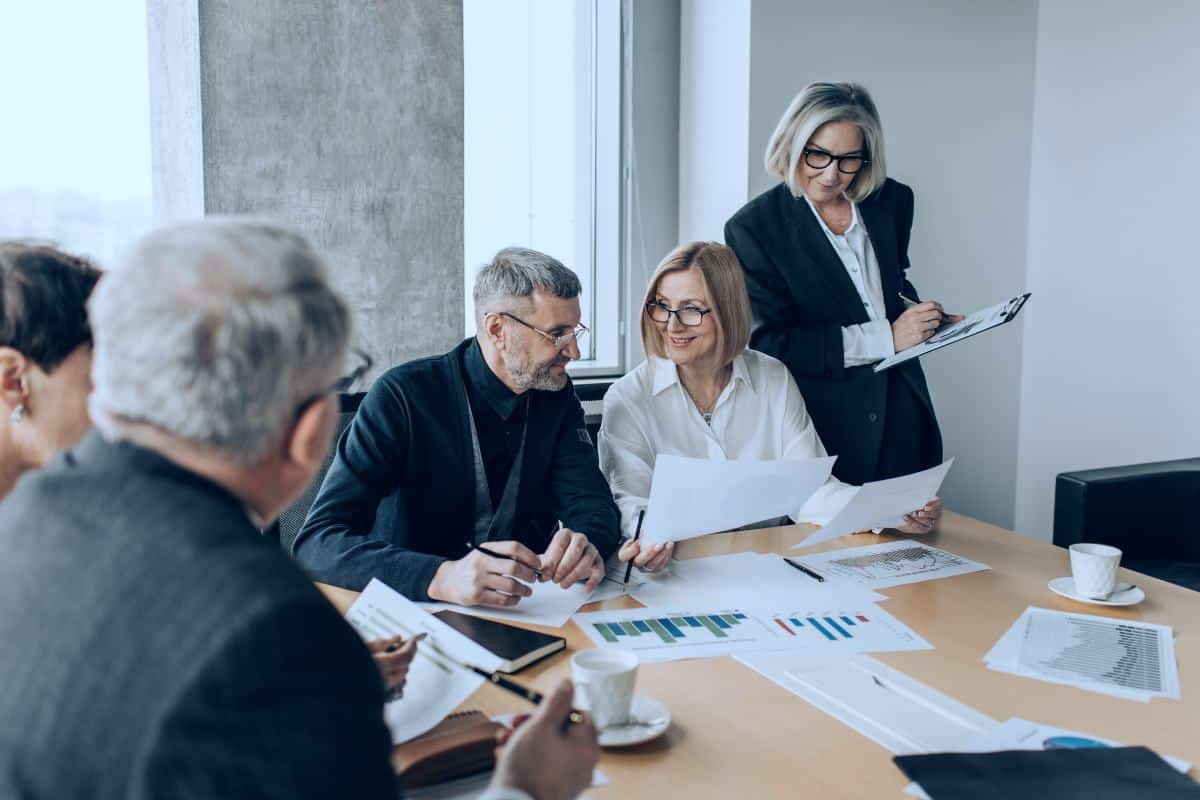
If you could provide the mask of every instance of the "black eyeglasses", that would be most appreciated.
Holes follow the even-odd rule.
[[[688,327],[696,327],[702,324],[704,316],[712,312],[712,309],[702,309],[696,306],[690,305],[677,309],[672,309],[660,302],[652,301],[646,304],[646,311],[653,321],[661,323],[669,323],[671,315],[675,315],[681,324]]]
[[[855,174],[871,161],[860,154],[850,154],[838,156],[819,149],[805,148],[803,152],[805,163],[810,167],[816,169],[826,169],[832,162],[836,161],[838,171],[844,174]]]
[[[311,404],[330,394],[340,394],[347,393],[373,366],[373,360],[369,354],[357,348],[350,348],[350,355],[357,363],[351,371],[328,386],[306,398],[297,408],[297,416],[303,413]]]
[[[502,316],[507,317],[534,331],[552,343],[556,350],[562,350],[573,342],[579,341],[590,330],[581,323],[572,330],[558,335],[539,329],[516,316],[507,312],[497,312]]]

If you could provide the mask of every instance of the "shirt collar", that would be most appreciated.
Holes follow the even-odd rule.
[[[478,340],[474,340],[467,349],[464,358],[464,365],[466,377],[473,389],[484,398],[491,408],[504,420],[510,420],[519,408],[521,396],[511,391],[494,373],[483,357]]]
[[[836,236],[829,228],[815,207],[805,193],[801,192],[801,195],[822,229],[827,236],[832,238]],[[852,222],[843,235],[847,237],[862,229],[861,217],[856,203],[851,202],[852,214]]]
[[[674,362],[669,359],[651,356],[653,375],[652,394],[657,395],[673,385],[680,384],[677,367]],[[731,383],[742,382],[751,392],[755,391],[753,383],[743,354],[738,354],[732,363]]]

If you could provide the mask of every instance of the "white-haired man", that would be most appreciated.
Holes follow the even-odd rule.
[[[393,368],[375,382],[337,447],[335,458],[292,551],[315,579],[358,590],[375,576],[416,600],[437,600],[469,605],[513,606],[531,594],[533,581],[553,581],[564,588],[581,581],[593,589],[604,577],[604,559],[617,549],[618,514],[565,367],[580,355],[576,340],[588,329],[580,324],[579,278],[556,259],[536,251],[516,247],[503,249],[480,271],[474,290],[478,334],[450,352]]]
[[[233,220],[212,220],[164,229],[140,241],[125,267],[102,278],[89,306],[95,344],[91,412],[99,432],[19,484],[0,509],[0,609],[0,712],[0,796],[30,798],[395,798],[380,677],[363,643],[294,565],[256,532],[300,493],[323,462],[336,421],[330,397],[345,362],[352,321],[346,304],[328,285],[322,260],[301,237],[277,227]],[[595,733],[588,724],[562,728],[570,703],[566,687],[517,734],[500,760],[495,797],[568,797],[581,789],[595,761]],[[555,754],[534,766],[530,748]]]

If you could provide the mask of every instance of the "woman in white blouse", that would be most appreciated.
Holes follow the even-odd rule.
[[[693,242],[678,247],[661,262],[650,280],[640,326],[647,359],[607,391],[598,445],[601,467],[615,495],[625,536],[633,537],[639,510],[646,507],[656,455],[671,454],[695,458],[772,460],[821,458],[827,455],[794,380],[781,361],[749,348],[751,312],[740,264],[730,247],[710,242]],[[851,487],[832,478],[791,516],[797,521],[825,523],[848,501]],[[620,549],[620,558],[650,572],[666,566],[674,549],[672,543],[654,545],[643,552],[632,538]],[[941,516],[941,501],[937,499],[906,516],[901,532],[927,533]]]

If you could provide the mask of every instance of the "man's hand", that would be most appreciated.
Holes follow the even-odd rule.
[[[400,636],[389,639],[372,640],[366,644],[372,655],[385,687],[387,699],[392,700],[402,696],[408,672],[416,655],[418,642],[427,635],[422,633],[406,641]]]
[[[426,591],[431,599],[454,603],[467,606],[482,605],[505,607],[515,606],[521,599],[533,593],[529,585],[537,580],[536,571],[542,568],[538,556],[519,542],[513,541],[486,542],[487,549],[505,557],[500,558],[487,555],[475,549],[460,560],[442,562]]]
[[[577,724],[568,723],[567,719],[572,710],[573,685],[565,679],[541,704],[535,714],[517,728],[497,750],[497,762],[491,785],[493,789],[519,789],[537,800],[572,800],[591,784],[593,770],[600,754],[596,731],[590,720]]]
[[[587,536],[564,527],[556,533],[545,553],[541,557],[541,570],[543,579],[555,582],[562,588],[568,588],[580,580],[587,580],[586,589],[589,593],[596,588],[604,578],[605,572],[603,560],[595,546],[588,540]]]
[[[626,563],[632,559],[635,566],[645,572],[658,572],[667,566],[673,554],[673,542],[655,544],[642,550],[638,541],[631,539],[623,544],[618,553],[619,560]]]
[[[960,315],[946,315],[940,303],[930,301],[910,306],[892,325],[894,350],[898,353],[926,340],[934,334],[944,320],[948,322],[957,322],[964,318]]]
[[[913,534],[927,534],[935,528],[942,514],[942,503],[939,497],[935,497],[923,507],[905,515],[905,523],[895,529],[901,532]]]

